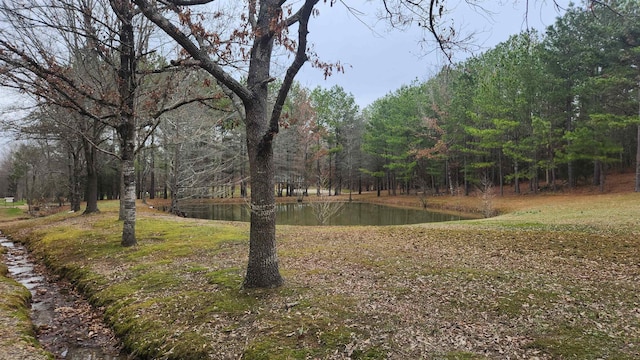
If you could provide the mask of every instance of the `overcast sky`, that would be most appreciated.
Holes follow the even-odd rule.
[[[409,84],[414,80],[424,81],[437,72],[445,62],[442,53],[433,50],[435,43],[420,43],[425,35],[415,27],[407,31],[390,30],[387,24],[376,20],[381,1],[343,0],[363,14],[355,18],[340,1],[332,7],[322,0],[318,6],[320,15],[311,19],[309,40],[321,60],[329,62],[339,61],[345,65],[345,73],[337,73],[325,80],[322,71],[312,68],[307,62],[297,77],[297,81],[309,88],[319,86],[327,88],[337,84],[353,95],[360,107],[365,107],[377,99],[405,84]],[[475,54],[488,49],[529,27],[538,29],[543,32],[547,26],[552,25],[570,0],[529,0],[527,13],[527,0],[467,0],[480,4],[483,10],[470,7],[465,0],[447,0],[445,4],[453,11],[448,15],[457,31],[465,33],[476,33],[473,41]],[[0,89],[0,115],[7,106],[24,104],[24,97],[11,95],[6,89]],[[454,55],[454,60],[460,61],[472,54],[458,51]],[[555,3],[561,5],[559,10]]]
[[[388,26],[381,22],[376,25],[376,13],[380,8],[380,1],[346,0],[349,5],[366,13],[360,18],[370,25],[374,25],[373,31],[346,10],[345,6],[339,3],[331,7],[325,4],[319,6],[320,14],[310,22],[309,40],[323,61],[339,61],[346,65],[345,73],[337,73],[325,80],[321,71],[306,64],[296,79],[303,85],[310,88],[318,86],[329,88],[334,85],[339,85],[354,96],[359,106],[364,107],[381,97],[416,79],[423,81],[435,74],[446,63],[441,52],[433,51],[435,45],[433,41],[421,44],[424,35],[416,28],[409,31],[389,31]],[[529,8],[527,13],[527,0],[476,1],[483,9],[473,9],[463,0],[449,0],[445,3],[453,10],[449,16],[453,21],[453,26],[465,33],[475,33],[472,49],[476,53],[483,52],[529,27],[537,29],[543,33],[547,26],[553,25],[557,17],[562,15],[562,9],[567,7],[569,0],[529,0]],[[455,51],[453,61],[459,61],[471,56],[469,52]]]

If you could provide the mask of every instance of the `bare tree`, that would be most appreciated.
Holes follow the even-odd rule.
[[[69,109],[88,119],[115,128],[120,138],[120,151],[119,155],[122,165],[124,191],[121,199],[127,214],[124,220],[122,244],[126,246],[135,244],[135,190],[133,172],[133,160],[135,125],[133,114],[136,85],[135,72],[136,59],[141,59],[143,54],[135,52],[139,47],[134,36],[133,10],[128,1],[78,0],[59,1],[43,0],[26,3],[8,3],[4,0],[0,5],[1,20],[7,25],[0,40],[0,60],[3,64],[3,83],[34,95],[40,101]],[[137,38],[144,45],[145,35]],[[79,66],[87,71],[78,71]]]
[[[87,203],[85,214],[97,212],[99,165],[98,158],[99,146],[105,140],[104,133],[105,126],[99,122],[88,119],[74,111],[59,106],[42,104],[27,117],[13,124],[17,139],[48,140],[50,145],[53,144],[66,152],[69,159],[68,164],[68,192],[73,211],[80,211],[81,192],[80,183],[82,169],[86,170],[86,186],[85,190]]]
[[[333,217],[338,215],[344,207],[345,202],[337,201],[332,201],[329,196],[332,188],[328,188],[328,192],[320,195],[315,199],[309,203],[313,213],[319,225],[324,225]],[[327,185],[331,182],[325,177],[321,182]]]
[[[133,4],[126,0],[39,0],[31,2],[0,2],[0,21],[4,25],[0,32],[0,79],[2,84],[33,95],[39,102],[68,109],[94,125],[92,129],[111,128],[117,135],[117,145],[109,149],[99,148],[88,132],[78,132],[90,146],[85,147],[85,151],[101,150],[119,159],[121,179],[121,207],[120,218],[123,222],[122,246],[135,245],[136,195],[134,161],[136,150],[136,139],[142,145],[157,127],[161,115],[195,99],[191,99],[170,103],[158,100],[163,98],[170,86],[158,86],[159,82],[143,81],[155,76],[166,68],[155,69],[149,60],[152,54],[148,49],[152,27],[146,18],[141,17]],[[87,153],[87,157],[94,157],[94,153]],[[74,131],[79,127],[70,127]]]
[[[244,113],[251,182],[251,224],[249,257],[244,287],[273,287],[281,285],[283,281],[278,269],[278,259],[276,251],[273,140],[278,131],[283,105],[296,75],[305,62],[311,58],[312,64],[323,69],[328,76],[334,70],[341,70],[341,65],[323,63],[308,52],[307,40],[309,20],[319,0],[306,0],[302,2],[292,2],[277,0],[247,1],[242,3],[242,13],[238,14],[235,28],[228,32],[206,28],[201,19],[207,18],[206,12],[196,13],[197,5],[218,5],[214,0],[169,0],[158,2],[146,0],[133,0],[145,15],[179,44],[189,56],[179,62],[195,63],[211,74]],[[394,22],[407,23],[406,16],[410,13],[421,18],[408,21],[422,22],[427,30],[435,34],[441,29],[437,25],[440,9],[440,1],[412,2],[398,1],[383,1],[387,15]],[[277,94],[273,108],[269,115],[268,100],[268,84],[274,80],[271,70],[275,45],[294,54]],[[215,10],[216,18],[234,19],[231,8]],[[438,34],[437,41],[442,49],[451,36],[443,37]],[[297,35],[295,39],[289,37],[289,31],[297,26]],[[242,64],[246,65],[244,73],[238,71]],[[239,72],[246,82],[235,77]]]
[[[486,173],[480,182],[478,188],[480,192],[479,196],[481,200],[481,211],[484,217],[488,218],[496,215],[496,211],[494,206],[494,202],[495,194],[493,187],[493,183],[489,176]]]
[[[61,193],[65,174],[59,170],[64,162],[64,155],[57,151],[58,147],[47,139],[23,141],[18,147],[12,150],[11,155],[9,176],[9,194],[19,198],[27,199],[28,211],[33,214],[37,214],[42,208],[46,207],[56,198],[56,194]]]
[[[234,167],[242,157],[241,151],[231,155],[227,150],[228,144],[239,139],[237,130],[225,128],[226,119],[233,118],[233,113],[216,110],[197,104],[192,104],[165,116],[161,129],[161,134],[169,168],[168,181],[168,189],[171,194],[171,203],[170,212],[183,215],[179,202],[186,199],[220,197],[225,196],[234,183]]]
[[[221,39],[221,32],[205,30],[192,15],[190,5],[208,3],[212,1],[165,1],[181,23],[177,25],[163,14],[164,10],[158,4],[143,0],[134,0],[145,15],[175,40],[196,63],[212,75],[233,99],[237,107],[242,108],[244,115],[251,182],[251,222],[249,259],[244,287],[276,287],[284,283],[278,268],[275,232],[275,204],[274,187],[273,140],[279,129],[279,123],[283,105],[294,78],[304,63],[308,60],[307,47],[308,21],[318,0],[305,0],[297,10],[281,1],[249,1],[242,16],[243,21],[229,34],[227,39]],[[276,44],[293,51],[295,55],[278,90],[275,102],[270,115],[268,115],[268,84],[275,80],[271,74],[272,56]],[[238,61],[248,61],[245,84],[233,77]],[[294,25],[298,27],[297,41],[288,38],[288,29]],[[240,44],[235,49],[233,44]]]

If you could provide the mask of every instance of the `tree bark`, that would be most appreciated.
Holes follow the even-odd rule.
[[[151,141],[151,163],[150,165],[151,169],[150,178],[149,195],[149,199],[155,199],[156,195],[156,178],[155,173],[156,175],[155,160],[155,138],[154,134],[152,134]]]
[[[275,183],[275,177],[273,153],[273,138],[278,130],[276,121],[275,128],[269,119],[267,110],[268,84],[265,80],[270,79],[270,68],[274,39],[267,30],[270,26],[271,17],[280,11],[277,2],[266,1],[259,10],[258,21],[256,27],[256,34],[263,34],[255,39],[251,51],[251,59],[247,81],[248,88],[253,90],[252,98],[244,100],[247,146],[251,183],[251,218],[249,255],[247,269],[243,285],[246,288],[267,288],[281,286],[284,281],[279,272],[275,231],[276,218],[274,189]]]
[[[81,191],[80,178],[82,170],[81,162],[79,158],[79,154],[74,151],[72,146],[70,146],[69,155],[71,159],[69,176],[70,186],[70,207],[73,212],[77,212],[80,211],[81,197]]]
[[[637,142],[636,161],[636,165],[635,184],[635,192],[640,192],[640,123],[637,128]]]
[[[520,194],[521,192],[520,188],[519,173],[519,165],[517,160],[514,165],[515,181],[514,189],[516,194]]]
[[[604,162],[599,161],[599,188],[600,192],[604,192],[605,188],[606,172],[606,164],[602,163]]]
[[[135,170],[134,166],[133,155],[134,150],[132,141],[128,141],[124,139],[120,141],[124,147],[122,153],[123,192],[121,195],[121,200],[123,212],[123,228],[121,245],[126,247],[136,245],[137,241],[135,236],[136,214],[136,203]]]
[[[504,195],[504,177],[503,173],[502,156],[502,152],[500,152],[499,155],[498,167],[499,167],[498,171],[499,175],[499,180],[500,196],[503,197]]]
[[[600,185],[602,166],[602,165],[601,161],[597,160],[594,163],[594,167],[592,183],[595,187],[596,186]]]
[[[86,199],[87,205],[84,214],[87,214],[99,212],[97,204],[98,196],[98,179],[96,159],[96,151],[94,146],[87,141],[83,139],[83,145],[85,156],[87,178],[86,189]]]
[[[121,245],[126,247],[136,245],[137,241],[135,235],[136,213],[136,197],[134,161],[135,151],[135,132],[134,101],[136,85],[135,78],[135,55],[133,21],[133,10],[127,0],[113,0],[112,6],[120,21],[119,39],[120,43],[120,61],[118,75],[119,80],[118,87],[120,99],[120,125],[116,128],[120,139],[121,151],[122,186],[121,203],[123,226]]]
[[[274,189],[275,183],[275,178],[272,141],[263,137],[265,126],[261,126],[259,119],[266,115],[266,103],[247,109],[247,147],[248,151],[251,183],[251,219],[249,256],[246,274],[244,281],[244,288],[264,288],[277,287],[283,284],[283,279],[279,273],[275,231],[276,218]]]
[[[90,170],[87,166],[87,173],[86,194],[87,198],[86,199],[87,205],[85,210],[83,214],[97,213],[99,210],[97,205],[98,193],[98,177],[97,173],[95,169]]]

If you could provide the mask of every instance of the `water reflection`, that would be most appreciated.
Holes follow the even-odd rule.
[[[367,203],[343,203],[343,207],[338,213],[327,220],[325,225],[371,225],[375,226],[388,225],[397,225],[462,220],[467,218],[456,215],[420,210],[399,208]],[[250,214],[247,206],[243,204],[193,204],[188,206],[182,206],[181,209],[186,213],[187,217],[216,220],[237,221],[250,222]],[[276,208],[277,212],[277,223],[281,225],[319,225],[311,205],[307,203],[289,203],[287,204],[278,204]]]

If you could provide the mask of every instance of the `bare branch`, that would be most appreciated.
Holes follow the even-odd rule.
[[[196,60],[200,62],[200,66],[212,75],[223,84],[230,89],[244,102],[249,101],[252,97],[252,93],[238,81],[228,74],[223,68],[210,58],[207,52],[194,43],[187,35],[165,17],[160,14],[159,10],[152,5],[149,0],[133,0],[140,8],[143,14],[175,40],[188,53]]]
[[[318,0],[307,0],[300,10],[297,13],[297,22],[299,22],[298,35],[298,46],[295,58],[291,65],[288,69],[282,84],[279,90],[271,116],[269,128],[270,128],[269,137],[278,132],[278,126],[283,105],[295,77],[308,58],[306,52],[307,47],[308,23],[310,17],[314,6],[317,4]]]
[[[164,3],[169,4],[177,6],[188,6],[199,5],[203,5],[214,2],[216,0],[165,0],[160,2]]]

